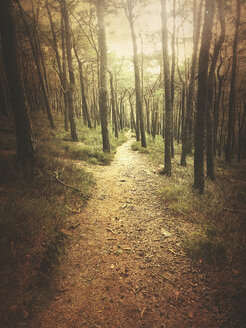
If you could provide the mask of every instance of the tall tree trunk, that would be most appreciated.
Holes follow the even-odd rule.
[[[66,58],[65,39],[65,34],[64,21],[62,13],[62,6],[60,7],[61,15],[61,37],[62,57],[62,78],[63,84],[62,84],[64,100],[64,125],[65,131],[68,131],[69,129],[68,108],[68,104],[67,89],[67,69]]]
[[[168,42],[168,38],[167,17],[166,6],[167,0],[161,0],[161,6],[162,28],[162,39],[163,53],[164,75],[165,101],[165,154],[163,174],[168,175],[166,176],[171,176],[171,132],[172,126],[171,128],[172,120],[171,122],[172,116],[171,91],[170,84],[170,70],[169,65]]]
[[[195,143],[194,166],[194,187],[199,190],[199,193],[204,194],[204,132],[205,128],[206,106],[207,98],[208,78],[208,74],[209,52],[211,43],[213,23],[215,4],[214,0],[206,0],[205,8],[204,23],[202,35],[201,45],[199,57],[198,72],[198,84],[197,107],[197,111],[195,129]]]
[[[55,53],[57,62],[58,72],[61,83],[62,83],[62,69],[61,60],[58,48],[58,44],[56,34],[54,25],[51,14],[49,6],[48,0],[46,0],[46,2],[45,4],[49,19],[51,30],[53,42],[53,46]]]
[[[29,27],[25,18],[24,12],[23,9],[20,4],[19,0],[16,0],[19,8],[20,9],[21,17],[23,21],[29,40],[31,47],[35,63],[38,75],[41,88],[42,91],[43,99],[47,115],[52,129],[55,129],[55,125],[48,98],[47,92],[44,81],[41,71],[40,60],[37,47],[35,44],[30,31]]]
[[[23,162],[34,160],[35,154],[34,139],[27,105],[25,101],[24,92],[21,81],[17,59],[18,57],[18,51],[16,35],[15,24],[12,12],[12,0],[0,0],[0,30],[2,49],[3,59],[10,92],[10,98],[12,110],[13,110],[16,128],[17,154],[18,159]]]
[[[134,64],[135,82],[136,104],[137,119],[139,117],[140,128],[141,138],[141,146],[143,147],[147,147],[145,132],[144,126],[143,107],[142,97],[141,92],[140,75],[139,68],[138,53],[137,42],[134,23],[133,10],[133,0],[127,0],[127,4],[126,13],[129,23],[130,27],[133,46],[133,58]]]
[[[174,85],[175,69],[176,57],[175,50],[176,30],[176,0],[173,0],[173,22],[172,41],[172,56],[171,75],[171,105],[172,103],[171,109],[172,113],[171,114],[171,122],[172,120],[171,127],[171,156],[174,157],[174,133],[173,129],[174,109]]]
[[[239,129],[238,152],[238,159],[237,157],[238,162],[240,162],[242,157],[243,147],[243,141],[244,129],[246,117],[246,100],[244,103],[242,116],[240,120],[239,118]]]
[[[75,82],[74,73],[72,65],[72,50],[71,35],[71,31],[68,13],[67,4],[67,0],[62,0],[61,3],[61,10],[63,17],[64,21],[65,39],[67,55],[67,59],[70,83],[69,84],[67,92],[68,109],[68,113],[70,125],[71,137],[72,141],[78,142],[79,140],[75,117],[74,102],[73,97]]]
[[[230,93],[229,104],[228,125],[228,130],[226,148],[225,161],[230,162],[233,155],[232,152],[232,146],[234,135],[234,127],[233,120],[234,116],[235,94],[235,86],[237,70],[237,50],[239,33],[240,21],[241,9],[240,0],[237,0],[237,12],[235,29],[235,33],[233,45],[233,49],[232,70],[231,76]]]
[[[79,71],[80,82],[81,90],[82,108],[83,117],[84,123],[86,126],[87,124],[89,128],[92,128],[92,126],[89,111],[88,107],[85,93],[85,89],[84,80],[82,63],[79,57],[75,43],[75,39],[74,42],[74,52],[77,60]]]
[[[189,144],[189,128],[191,123],[192,117],[193,100],[194,96],[195,81],[195,77],[197,61],[197,56],[199,40],[200,32],[200,24],[202,8],[202,0],[200,3],[198,14],[197,13],[197,1],[195,0],[193,2],[193,19],[194,23],[193,42],[193,49],[191,66],[190,73],[190,79],[188,89],[188,93],[186,105],[186,112],[184,128],[182,131],[182,144],[181,165],[186,167],[186,157],[188,152]]]
[[[112,118],[114,129],[115,137],[118,138],[118,127],[116,113],[115,100],[115,96],[113,80],[113,75],[111,71],[109,71],[110,77],[111,96],[112,113]]]
[[[223,43],[225,38],[225,21],[224,8],[224,4],[222,0],[217,0],[219,17],[221,29],[221,33],[219,39],[215,44],[208,78],[208,95],[207,100],[208,98],[207,107],[207,131],[206,135],[207,139],[207,177],[211,180],[215,180],[214,167],[214,148],[213,146],[214,142],[213,129],[212,110],[213,100],[214,78],[215,70],[219,54]]]
[[[102,134],[103,146],[103,151],[110,153],[110,144],[108,126],[108,118],[107,95],[107,57],[106,36],[104,19],[105,11],[105,0],[97,0],[96,5],[97,12],[98,28],[98,47],[100,58],[100,79],[99,98],[100,114]]]

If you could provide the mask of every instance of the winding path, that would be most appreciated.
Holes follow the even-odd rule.
[[[74,230],[71,244],[62,267],[63,276],[61,280],[60,293],[50,304],[48,309],[37,317],[31,327],[86,328],[136,328],[141,327],[152,328],[219,327],[216,309],[212,301],[208,298],[206,284],[202,282],[202,273],[195,272],[180,247],[180,238],[183,232],[184,225],[176,219],[172,217],[167,208],[160,204],[157,192],[164,178],[157,174],[155,167],[149,163],[146,156],[132,151],[130,146],[132,141],[130,138],[126,143],[119,147],[113,163],[107,167],[95,167],[91,168],[97,179],[97,188],[82,214],[77,214],[72,218],[73,222],[78,222],[79,226]]]

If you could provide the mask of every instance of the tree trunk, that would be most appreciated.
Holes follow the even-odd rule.
[[[61,37],[62,57],[62,79],[63,83],[62,88],[63,86],[64,105],[64,125],[65,131],[68,131],[69,129],[68,108],[67,87],[67,70],[66,57],[65,40],[65,36],[64,21],[62,13],[62,6],[60,7],[61,15]]]
[[[195,129],[195,143],[194,166],[194,187],[199,190],[199,193],[204,194],[204,131],[205,127],[206,107],[207,98],[208,78],[208,73],[209,53],[212,35],[213,22],[214,14],[215,4],[214,0],[206,0],[205,8],[204,23],[202,35],[201,45],[199,57],[198,74],[198,84],[197,107],[197,111]]]
[[[190,74],[190,79],[188,89],[188,95],[186,105],[186,114],[185,118],[184,129],[182,129],[182,143],[181,166],[187,166],[186,157],[189,150],[189,129],[191,124],[192,118],[192,113],[194,93],[195,83],[195,77],[197,61],[197,56],[199,40],[200,32],[200,25],[202,6],[202,0],[200,3],[198,14],[197,13],[197,1],[195,0],[193,2],[193,19],[194,23],[193,42],[193,49],[191,65]]]
[[[34,43],[31,35],[30,30],[24,15],[23,9],[20,4],[19,0],[17,0],[17,3],[20,10],[21,16],[22,19],[26,30],[27,35],[28,35],[34,59],[38,75],[41,88],[45,107],[50,124],[51,128],[55,130],[55,126],[53,116],[51,111],[48,97],[47,92],[44,81],[41,71],[40,61],[39,56],[37,49],[37,47]]]
[[[173,129],[174,107],[174,85],[175,69],[176,57],[175,50],[176,30],[176,0],[173,0],[173,23],[172,42],[172,56],[171,75],[171,112],[172,110],[171,117],[171,122],[172,120],[171,127],[171,156],[174,157],[174,133]]]
[[[164,75],[165,100],[165,154],[163,174],[168,175],[166,176],[171,176],[171,134],[172,126],[171,128],[172,110],[171,98],[170,77],[169,61],[168,48],[168,32],[167,23],[166,0],[161,0],[161,6],[162,28],[162,37],[163,53]]]
[[[9,85],[11,106],[13,111],[16,127],[17,155],[18,159],[22,162],[30,161],[34,159],[35,155],[34,139],[27,104],[25,100],[23,87],[21,81],[17,59],[18,57],[18,51],[15,26],[12,11],[12,0],[0,0],[0,29],[2,49],[3,58],[7,80]]]
[[[228,131],[226,147],[225,161],[230,162],[233,155],[232,152],[232,146],[234,135],[234,127],[233,120],[234,116],[235,94],[235,86],[237,70],[237,50],[239,33],[240,21],[241,9],[240,0],[237,0],[237,13],[235,29],[235,33],[233,47],[232,71],[231,76],[230,93],[229,104],[228,125]]]
[[[109,70],[110,78],[111,95],[112,112],[112,118],[114,129],[115,136],[118,140],[118,127],[116,114],[115,101],[115,95],[113,81],[113,75]]]
[[[77,48],[76,50],[75,39],[74,41],[74,52],[77,60],[79,71],[80,82],[81,90],[82,108],[83,118],[85,126],[86,125],[90,128],[92,128],[92,126],[89,111],[86,99],[84,81],[83,72],[82,63],[78,55]]]
[[[99,99],[100,113],[102,133],[103,147],[103,152],[110,152],[110,144],[108,126],[108,119],[107,96],[107,57],[106,38],[105,25],[104,21],[105,9],[105,0],[97,0],[96,5],[97,12],[98,28],[98,46],[100,58],[100,78]]]
[[[61,3],[61,10],[64,21],[65,39],[67,55],[67,59],[69,75],[70,83],[68,87],[67,93],[68,109],[68,113],[70,125],[71,137],[72,141],[78,142],[79,140],[75,118],[74,102],[73,97],[75,82],[74,73],[72,65],[72,54],[71,33],[70,25],[67,7],[67,0],[62,0]]]
[[[240,121],[239,119],[239,132],[238,149],[238,162],[242,161],[241,160],[243,149],[243,142],[244,128],[246,117],[246,102],[244,102],[244,107],[242,117]]]
[[[139,67],[138,54],[137,41],[135,31],[133,13],[133,1],[131,0],[127,0],[127,7],[126,12],[130,27],[131,31],[132,40],[133,46],[133,58],[134,64],[135,82],[136,102],[137,122],[139,117],[140,128],[141,138],[141,146],[143,147],[147,147],[145,132],[144,127],[143,106],[141,91],[140,76]]]
[[[208,98],[207,105],[207,135],[206,133],[207,141],[207,177],[211,180],[215,180],[214,167],[214,148],[213,146],[214,142],[213,127],[212,112],[213,100],[214,78],[215,70],[219,54],[223,43],[225,38],[225,24],[224,5],[222,0],[217,0],[218,5],[218,9],[221,31],[220,37],[217,43],[215,44],[208,78],[208,95],[207,100]]]

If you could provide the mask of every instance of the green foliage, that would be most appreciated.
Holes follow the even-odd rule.
[[[138,152],[148,154],[151,152],[148,150],[148,148],[141,147],[141,145],[140,141],[137,141],[131,144],[131,146],[132,150],[136,151],[140,151]]]
[[[57,130],[55,132],[51,131],[47,131],[47,127],[44,121],[34,119],[35,123],[37,126],[38,146],[41,151],[47,152],[54,157],[58,157],[62,156],[68,158],[84,161],[92,164],[105,165],[109,165],[113,159],[117,147],[121,144],[126,141],[125,131],[121,131],[117,140],[111,131],[110,133],[111,153],[109,154],[103,152],[101,130],[98,126],[96,129],[90,129],[82,125],[82,122],[78,122],[79,143],[71,142],[70,133],[64,131],[62,118],[58,117],[56,119]]]

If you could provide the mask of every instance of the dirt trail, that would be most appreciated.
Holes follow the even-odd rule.
[[[171,217],[167,209],[160,205],[156,192],[162,179],[156,172],[156,168],[149,163],[146,156],[132,151],[130,145],[133,140],[129,140],[119,148],[113,162],[109,167],[92,167],[97,179],[97,188],[82,214],[76,214],[73,218],[73,222],[80,222],[79,226],[74,230],[71,244],[65,261],[62,265],[63,276],[60,288],[60,293],[51,303],[48,309],[37,318],[31,327],[87,328],[130,328],[145,327],[151,328],[220,327],[218,309],[211,298],[206,285],[205,273],[196,272],[190,264],[188,259],[182,252],[180,245],[180,239],[185,225]]]

